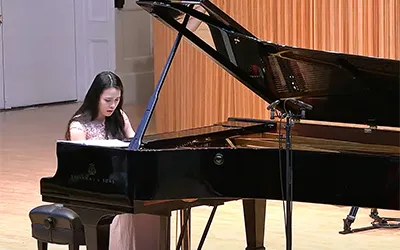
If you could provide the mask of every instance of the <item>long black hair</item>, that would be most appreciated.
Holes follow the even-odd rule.
[[[104,90],[110,88],[115,88],[120,90],[121,94],[119,103],[112,115],[105,118],[105,130],[107,138],[110,134],[112,138],[121,139],[125,139],[126,135],[124,131],[124,119],[121,113],[123,104],[123,95],[124,91],[122,81],[117,75],[112,72],[108,71],[104,71],[96,75],[84,99],[83,103],[68,122],[67,130],[65,134],[65,139],[70,141],[70,125],[73,121],[77,121],[83,123],[90,122],[97,118],[99,111],[99,105],[100,97]]]

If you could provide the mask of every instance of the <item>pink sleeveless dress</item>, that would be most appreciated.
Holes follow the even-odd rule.
[[[160,225],[160,218],[159,216],[144,214],[122,214],[116,216],[110,226],[110,243],[109,250],[158,250],[159,245]],[[76,122],[71,123],[70,128],[85,130],[87,140],[101,140],[106,139],[105,127],[104,123],[94,121],[84,124]]]

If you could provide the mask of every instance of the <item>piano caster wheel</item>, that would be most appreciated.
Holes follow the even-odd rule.
[[[72,210],[57,204],[46,205],[35,207],[30,211],[29,215],[32,225],[32,237],[37,240],[39,250],[47,250],[49,244],[69,245],[69,250],[79,250],[79,245],[85,245],[85,241],[84,228],[78,215]]]

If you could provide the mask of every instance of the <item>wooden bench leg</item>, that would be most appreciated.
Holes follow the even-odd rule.
[[[38,245],[38,250],[48,250],[48,244],[46,242],[38,241],[40,240],[37,241]]]
[[[70,244],[69,245],[69,250],[79,250],[79,245],[77,244],[72,243]]]

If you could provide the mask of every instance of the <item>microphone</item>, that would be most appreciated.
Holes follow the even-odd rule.
[[[289,99],[290,101],[299,106],[302,108],[309,110],[312,110],[313,108],[313,106],[302,101],[295,99]]]
[[[275,108],[280,102],[280,100],[277,100],[275,101],[269,105],[267,106],[267,110],[270,110]]]
[[[280,102],[279,98],[278,100],[274,101],[274,102],[267,106],[267,110],[271,110],[270,114],[270,118],[271,120],[275,119],[275,108]]]

